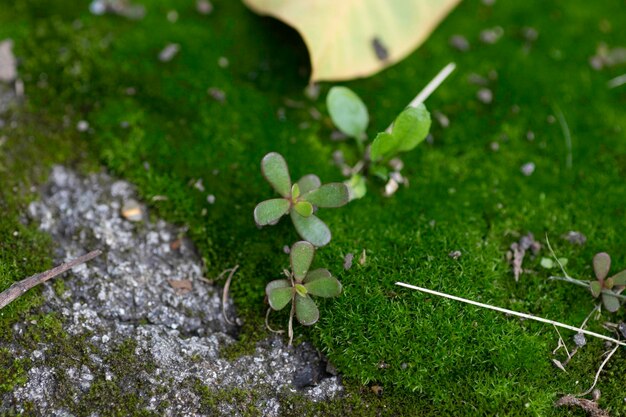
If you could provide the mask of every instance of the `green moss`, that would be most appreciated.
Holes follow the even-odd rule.
[[[549,234],[558,254],[571,260],[568,269],[573,276],[588,277],[592,255],[601,250],[611,253],[615,267],[625,268],[626,183],[624,89],[606,89],[607,80],[624,72],[623,66],[595,72],[587,63],[601,41],[611,46],[626,45],[625,32],[618,29],[626,17],[622,2],[615,0],[593,5],[577,0],[566,3],[535,1],[489,7],[477,2],[463,2],[416,53],[375,77],[349,84],[368,104],[372,118],[370,134],[384,128],[438,69],[453,59],[459,68],[428,102],[429,109],[442,111],[452,121],[449,128],[433,127],[434,144],[424,146],[404,158],[412,186],[385,200],[372,186],[367,197],[343,209],[321,213],[334,235],[330,246],[319,251],[318,261],[339,275],[345,289],[344,296],[321,304],[321,322],[306,332],[354,384],[381,384],[385,393],[366,402],[402,415],[407,413],[544,415],[554,413],[552,403],[561,392],[578,392],[581,383],[591,384],[603,348],[594,340],[570,363],[568,375],[554,370],[549,360],[557,339],[553,329],[400,289],[393,284],[400,280],[574,324],[581,322],[593,306],[585,290],[546,280],[548,274],[532,259],[524,266],[535,271],[514,283],[503,253],[520,233]],[[2,241],[0,288],[45,266],[48,242],[19,220],[30,197],[9,192],[40,181],[51,163],[100,160],[115,173],[135,182],[148,202],[157,194],[168,198],[152,202],[152,211],[187,227],[212,276],[237,263],[242,266],[231,286],[238,310],[251,325],[243,330],[245,352],[262,331],[264,285],[289,264],[281,249],[298,238],[287,221],[257,231],[251,213],[255,204],[273,194],[259,173],[259,161],[267,151],[280,151],[287,159],[294,177],[315,171],[325,182],[341,179],[329,160],[336,145],[327,139],[331,128],[327,117],[317,121],[309,117],[308,106],[324,111],[323,102],[307,104],[300,91],[306,82],[306,51],[292,30],[246,11],[239,2],[221,2],[209,18],[196,14],[192,3],[169,0],[145,1],[149,14],[140,22],[90,16],[82,2],[72,1],[50,6],[39,0],[16,2],[1,0],[0,37],[11,36],[15,41],[35,123],[14,133],[3,155],[0,200],[5,215],[0,221]],[[625,414],[619,371],[623,361],[620,352],[600,379],[601,405],[616,415]],[[556,103],[563,111],[573,135],[573,168],[566,168],[566,150],[560,126],[548,120]],[[494,104],[483,105],[474,98],[479,87],[466,82],[472,72],[486,77],[493,69],[498,77],[488,85],[494,93]],[[506,33],[496,45],[483,45],[478,40],[481,29],[501,25]],[[36,291],[5,312],[0,320],[10,321],[37,302]],[[182,51],[171,63],[160,63],[155,57],[167,42],[179,42]],[[448,47],[449,36],[461,32],[472,42],[471,52],[463,54]],[[343,255],[367,250],[367,263],[342,272]],[[589,238],[586,247],[573,247],[558,237],[569,230],[579,230]],[[93,135],[62,128],[62,115],[72,124],[84,117],[94,129]],[[222,88],[228,97],[222,105],[205,94],[208,87]],[[532,44],[523,38],[523,26],[532,24],[540,35]],[[518,167],[532,160],[538,169],[531,177],[522,176]],[[36,174],[12,161],[41,161]],[[177,8],[181,19],[173,25],[165,19],[166,11]],[[284,105],[285,98],[304,101],[304,109],[293,109]],[[188,183],[201,177],[207,192],[202,194]],[[216,66],[220,55],[231,60],[228,70]],[[454,249],[464,253],[457,262],[447,256]],[[207,193],[217,196],[214,206],[205,202]],[[494,140],[500,144],[499,152],[489,150]],[[10,238],[18,227],[23,238]],[[526,140],[528,130],[534,132],[534,141]]]
[[[28,359],[15,359],[8,349],[0,349],[0,394],[12,391],[15,386],[24,384],[27,380],[27,372],[30,362]]]

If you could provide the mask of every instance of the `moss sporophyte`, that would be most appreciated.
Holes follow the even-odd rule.
[[[315,324],[319,318],[319,311],[311,296],[328,298],[340,295],[342,288],[341,284],[327,269],[321,268],[309,271],[315,254],[315,248],[311,243],[304,241],[298,241],[292,247],[290,253],[291,272],[286,271],[287,279],[274,280],[267,284],[265,291],[269,302],[270,308],[277,311],[281,310],[291,302],[291,309],[288,328],[290,344],[293,338],[292,322],[294,315],[301,324],[307,326]]]
[[[349,191],[344,183],[331,183],[322,185],[320,179],[315,175],[311,174],[303,176],[297,183],[292,184],[291,179],[286,161],[280,154],[273,152],[266,155],[261,162],[261,169],[265,178],[281,197],[264,201],[258,204],[254,210],[254,219],[258,226],[275,225],[284,215],[289,214],[298,233],[305,240],[318,247],[325,246],[331,239],[331,233],[326,224],[315,215],[317,208],[328,208],[341,207],[349,202]]]

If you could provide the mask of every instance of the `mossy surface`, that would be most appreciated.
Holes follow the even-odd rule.
[[[546,280],[550,272],[541,269],[538,259],[524,264],[531,272],[516,283],[503,256],[511,243],[529,230],[540,240],[547,232],[559,256],[568,257],[570,275],[589,278],[591,257],[598,251],[610,252],[615,268],[626,268],[626,143],[625,88],[607,89],[606,81],[624,72],[624,66],[594,72],[587,61],[602,41],[611,47],[626,45],[624,1],[616,0],[593,4],[577,1],[498,2],[491,8],[477,1],[462,3],[418,51],[379,75],[347,84],[363,97],[371,111],[371,135],[384,128],[438,70],[453,59],[459,68],[426,104],[446,115],[452,123],[446,130],[435,124],[432,145],[425,144],[404,158],[411,186],[387,200],[372,186],[367,196],[340,210],[326,210],[321,215],[334,232],[331,244],[318,252],[317,265],[329,267],[344,283],[345,295],[321,304],[321,322],[306,333],[353,384],[382,384],[384,407],[396,414],[513,415],[568,414],[551,406],[560,393],[578,392],[591,384],[604,347],[594,340],[573,359],[565,375],[549,362],[558,337],[552,328],[400,289],[393,282],[402,281],[574,324],[581,323],[594,304],[584,289]],[[287,158],[293,178],[315,171],[325,182],[341,179],[330,158],[338,145],[350,155],[350,145],[330,142],[330,119],[311,119],[310,106],[325,114],[323,100],[310,104],[302,94],[308,71],[306,50],[294,31],[274,21],[255,16],[236,1],[215,2],[215,13],[205,18],[195,12],[193,2],[166,0],[144,1],[149,14],[139,22],[88,15],[85,2],[1,1],[0,6],[0,38],[12,36],[29,100],[25,111],[31,119],[12,132],[3,148],[0,190],[2,244],[0,288],[50,265],[49,241],[19,221],[32,194],[22,192],[41,179],[51,163],[60,161],[92,167],[94,159],[135,184],[157,214],[186,225],[212,276],[238,263],[241,267],[231,286],[239,310],[248,321],[246,341],[263,334],[263,287],[289,263],[281,249],[298,238],[286,218],[277,226],[257,230],[252,219],[253,206],[273,193],[259,173],[259,161],[266,152],[278,151]],[[626,414],[621,383],[626,357],[619,350],[600,379],[601,405],[615,415]],[[476,100],[477,87],[466,80],[472,72],[487,78],[494,97],[491,105]],[[0,313],[0,320],[9,323],[37,301],[36,291]],[[572,166],[568,169],[565,139],[558,121],[551,120],[559,107],[572,133]],[[493,46],[478,42],[480,30],[500,25],[505,35]],[[448,46],[449,36],[459,33],[471,40],[471,51],[461,54]],[[181,45],[180,53],[169,63],[158,62],[157,54],[170,41]],[[343,256],[367,250],[367,263],[342,271]],[[584,247],[572,246],[559,237],[570,230],[582,231],[589,240]],[[81,118],[89,121],[93,131],[78,134],[73,127]],[[224,104],[206,94],[211,86],[226,92]],[[522,36],[526,25],[536,29],[540,37],[531,43]],[[531,177],[521,175],[520,166],[531,161],[537,168]],[[179,20],[170,24],[165,14],[176,8]],[[304,108],[292,108],[286,98],[304,103]],[[457,261],[447,256],[453,249],[463,253]],[[217,66],[220,56],[229,59],[228,68]],[[191,185],[202,178],[204,194]],[[214,205],[207,203],[207,193],[217,197]],[[278,316],[273,326],[284,324],[285,316]],[[604,319],[623,320],[624,312]],[[499,152],[491,151],[491,142],[499,143]]]

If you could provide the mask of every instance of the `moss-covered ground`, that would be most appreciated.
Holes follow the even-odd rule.
[[[310,329],[295,328],[317,344],[345,376],[352,393],[362,393],[366,406],[355,404],[323,411],[409,415],[565,415],[573,413],[551,407],[561,393],[577,393],[590,385],[605,348],[600,341],[590,341],[563,373],[549,362],[558,337],[552,328],[400,289],[393,284],[402,281],[578,325],[593,307],[593,299],[581,288],[546,280],[550,273],[531,260],[524,267],[532,271],[515,283],[504,255],[510,244],[529,230],[541,239],[547,232],[558,254],[569,259],[568,270],[573,276],[590,277],[590,259],[598,250],[611,253],[615,268],[626,268],[626,87],[607,88],[607,80],[625,72],[625,66],[596,71],[587,62],[601,42],[611,47],[626,45],[626,2],[618,0],[593,3],[574,1],[497,2],[493,7],[474,0],[462,3],[421,48],[399,64],[375,76],[347,84],[363,97],[371,112],[371,135],[383,129],[441,67],[454,60],[459,68],[427,102],[428,108],[442,112],[451,120],[448,129],[434,123],[432,144],[425,144],[404,158],[411,186],[386,199],[372,186],[366,197],[342,209],[321,212],[334,234],[331,244],[318,252],[317,264],[334,270],[345,286],[343,297],[322,303],[320,323]],[[239,263],[231,294],[247,321],[240,352],[264,334],[263,286],[289,263],[281,248],[298,239],[288,221],[257,231],[252,218],[253,205],[273,194],[259,173],[259,160],[268,151],[278,151],[287,158],[294,178],[314,171],[326,182],[342,179],[330,161],[337,144],[329,140],[331,128],[322,99],[331,84],[323,84],[321,99],[310,103],[302,93],[309,71],[306,50],[295,32],[281,24],[252,14],[238,1],[216,1],[213,15],[199,16],[192,1],[144,0],[148,13],[142,21],[90,16],[85,1],[0,0],[0,38],[13,37],[28,98],[18,117],[22,122],[2,130],[9,140],[0,148],[0,289],[51,264],[51,242],[20,221],[32,192],[29,187],[42,181],[51,163],[61,162],[89,169],[101,164],[136,184],[155,213],[187,226],[212,275]],[[599,380],[600,404],[614,415],[626,415],[622,377],[626,361],[623,349],[614,356]],[[0,321],[7,337],[11,324],[40,302],[35,290],[1,312]],[[488,79],[494,102],[485,105],[475,98],[479,87],[467,81],[473,72]],[[481,29],[502,26],[504,36],[493,46],[478,41]],[[571,168],[567,164],[568,148],[554,109],[560,109],[572,133]],[[22,381],[24,362],[1,368],[8,374],[0,387]],[[168,42],[180,43],[181,51],[170,63],[159,62],[157,55]],[[367,261],[343,272],[343,256],[366,250]],[[589,239],[583,247],[568,244],[560,236],[570,230],[582,231]],[[447,41],[453,34],[463,34],[472,45],[464,54],[451,48]],[[224,90],[227,99],[221,104],[206,93],[212,87]],[[531,177],[524,176],[519,168],[530,161],[537,167]],[[89,121],[91,130],[80,134],[74,127],[82,119]],[[531,42],[524,35],[526,26],[535,28],[539,37]],[[385,388],[377,399],[365,386],[375,384]],[[179,17],[175,24],[166,19],[167,12],[176,9]],[[325,115],[320,121],[311,117],[311,106]],[[453,249],[463,252],[458,261],[447,256]],[[202,178],[205,193],[191,186]],[[229,60],[226,69],[217,64],[221,56]],[[624,312],[603,319],[624,320]],[[216,196],[215,204],[207,203],[207,193]],[[274,325],[282,325],[286,317],[278,315]],[[0,350],[0,364],[8,360]]]

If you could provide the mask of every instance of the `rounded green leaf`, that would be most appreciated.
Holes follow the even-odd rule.
[[[265,178],[280,195],[286,198],[290,197],[291,187],[291,181],[286,161],[281,155],[275,152],[271,152],[264,156],[261,162],[261,170]]]
[[[293,288],[288,280],[284,279],[279,280],[274,280],[267,284],[266,289],[266,293],[271,308],[275,310],[280,310],[286,306],[292,298],[293,294]]]
[[[602,293],[602,300],[605,307],[609,312],[613,313],[619,310],[620,306],[620,303],[618,298],[610,294],[604,293]]]
[[[300,189],[298,184],[296,183],[295,185],[294,183],[291,189],[291,199],[292,201],[296,201],[300,195],[301,194]]]
[[[305,283],[305,286],[309,294],[316,296],[322,297],[326,298],[335,297],[341,294],[342,289],[342,285],[335,277],[331,276],[319,276],[319,277],[312,279]]]
[[[340,207],[348,203],[350,199],[349,191],[347,187],[344,183],[328,183],[314,190],[302,195],[302,199],[307,201],[316,206],[321,207]]]
[[[306,287],[304,285],[300,284],[295,284],[295,286],[294,287],[296,292],[299,296],[304,297],[307,295],[308,291]]]
[[[262,226],[270,224],[274,224],[284,215],[289,211],[290,206],[290,202],[282,197],[277,199],[272,199],[261,202],[254,208],[254,218],[257,225]]]
[[[406,108],[396,119],[393,126],[392,134],[398,142],[398,151],[405,152],[413,149],[426,138],[429,132],[431,124],[431,118],[429,113],[424,104],[419,104],[418,106]]]
[[[295,301],[296,311],[296,317],[301,324],[307,326],[315,324],[319,318],[319,311],[316,305],[312,299],[308,295],[303,297],[296,297]]]
[[[307,241],[299,241],[294,244],[291,249],[290,256],[292,271],[297,281],[301,282],[305,277],[313,260],[315,253],[315,249],[313,245]]]
[[[626,270],[625,270],[618,273],[612,277],[614,284],[620,286],[626,285]]]
[[[592,281],[590,284],[590,289],[593,296],[594,297],[598,297],[602,291],[602,284],[598,281]]]
[[[323,268],[319,268],[309,272],[307,274],[303,281],[304,284],[317,279],[331,276],[331,274],[327,269]]]
[[[291,216],[292,220],[298,234],[305,240],[317,247],[322,247],[329,243],[331,239],[331,232],[324,222],[314,215],[307,217],[302,216],[294,210],[291,210]]]
[[[311,203],[307,201],[299,201],[294,207],[294,208],[300,215],[304,217],[308,217],[312,215],[313,211],[313,207]]]
[[[326,100],[329,113],[333,122],[338,129],[344,133],[359,140],[364,136],[369,120],[367,108],[360,98],[351,90],[345,87],[337,86],[330,89]]]
[[[374,139],[370,148],[370,157],[372,161],[376,161],[384,158],[388,156],[392,155],[397,152],[398,145],[397,141],[391,133],[384,132],[380,132]]]
[[[348,180],[344,181],[344,183],[348,188],[350,201],[364,197],[367,191],[367,187],[365,179],[362,175],[355,174]]]
[[[309,174],[302,177],[297,183],[300,189],[301,194],[304,194],[308,192],[316,189],[320,187],[321,183],[320,178],[313,174]]]
[[[593,265],[595,274],[597,279],[602,283],[608,274],[609,270],[610,270],[611,260],[610,256],[606,253],[602,252],[595,255],[593,261]]]

